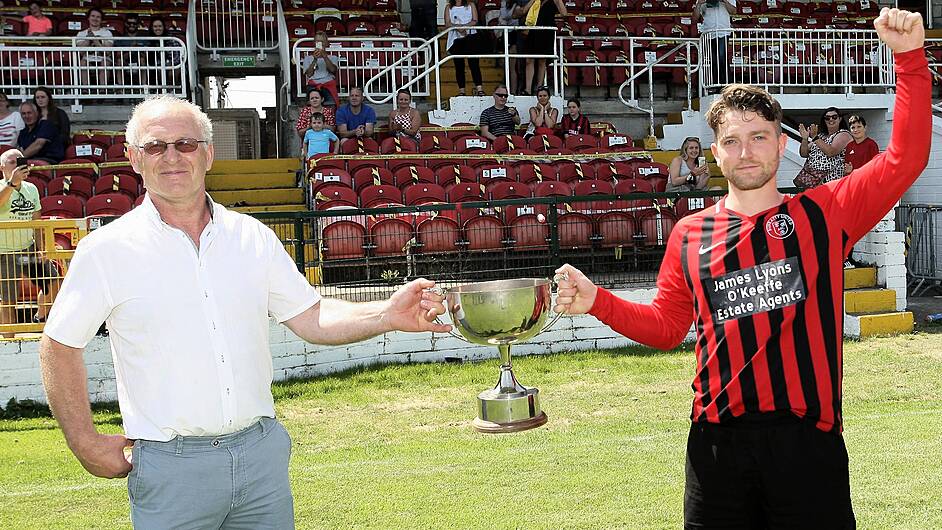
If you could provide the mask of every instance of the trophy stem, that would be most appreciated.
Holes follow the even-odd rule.
[[[506,367],[508,370],[511,369],[511,363],[510,344],[499,344],[498,346],[499,354],[501,362],[501,368]]]

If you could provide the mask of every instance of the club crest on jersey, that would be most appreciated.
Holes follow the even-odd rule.
[[[792,218],[788,214],[780,213],[769,218],[765,224],[765,230],[771,237],[782,240],[790,236],[794,231],[795,224]]]

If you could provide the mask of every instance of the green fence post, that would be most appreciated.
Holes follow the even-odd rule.
[[[304,221],[301,217],[294,218],[294,235],[295,259],[297,267],[302,274],[305,274],[305,266],[304,259],[305,255],[304,250]]]
[[[552,255],[553,265],[554,269],[562,265],[561,258],[558,225],[558,220],[557,203],[554,199],[549,205],[547,222],[549,223],[550,233],[550,250]]]

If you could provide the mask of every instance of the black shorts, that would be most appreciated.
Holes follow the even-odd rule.
[[[553,46],[554,32],[550,30],[529,30],[523,38],[523,48],[522,53],[529,54],[553,54]]]
[[[28,248],[17,252],[0,254],[0,300],[6,305],[15,305],[19,292],[19,277],[24,276],[46,293],[49,288],[49,282],[53,279],[58,279],[60,275],[59,270],[53,262],[40,258],[33,245]]]
[[[691,427],[687,448],[684,514],[686,529],[768,529],[791,528],[814,529],[855,529],[855,520],[851,503],[847,452],[842,436],[821,431],[811,424],[787,413],[758,415],[758,422],[737,421],[732,425],[694,423]]]

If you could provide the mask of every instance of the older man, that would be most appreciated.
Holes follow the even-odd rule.
[[[932,131],[931,80],[923,47],[925,35],[920,14],[884,8],[874,24],[880,39],[894,52],[897,86],[893,130],[888,149],[848,176],[792,197],[781,194],[776,187],[776,174],[788,140],[781,130],[782,108],[764,89],[745,85],[729,85],[708,111],[707,120],[717,138],[711,149],[729,182],[729,195],[713,207],[685,218],[672,230],[658,278],[658,292],[650,305],[627,302],[598,287],[569,264],[557,271],[569,275],[560,285],[557,310],[573,314],[590,313],[632,339],[664,350],[678,345],[696,323],[696,374],[686,460],[685,528],[854,528],[847,453],[842,435],[842,331],[843,261],[857,240],[861,239],[894,205],[927,165]]]
[[[103,477],[127,477],[132,520],[136,528],[293,528],[293,503],[287,472],[291,443],[287,432],[276,419],[271,391],[272,365],[269,347],[269,314],[305,340],[322,344],[349,343],[394,330],[443,332],[451,328],[431,322],[444,311],[442,297],[426,290],[435,284],[420,278],[400,288],[388,301],[356,304],[322,298],[300,274],[273,231],[251,217],[224,209],[206,194],[205,177],[213,162],[212,126],[206,114],[188,102],[164,96],[146,100],[135,108],[126,130],[131,166],[142,175],[148,192],[141,206],[81,240],[41,340],[41,365],[49,403],[75,456],[90,473]],[[82,351],[103,320],[110,330],[125,435],[98,434],[90,416]],[[129,460],[123,450],[132,447]]]
[[[349,89],[348,104],[339,107],[336,113],[336,120],[337,134],[341,139],[352,138],[372,137],[377,120],[375,110],[363,102],[364,98],[362,88],[354,87]]]
[[[59,286],[59,271],[51,262],[42,258],[41,251],[42,237],[38,229],[8,227],[0,231],[0,312],[0,323],[12,324],[17,322],[15,308],[19,292],[20,277],[24,275],[36,284],[41,290],[39,311],[32,317],[37,321],[45,320],[49,302],[54,300]],[[28,166],[17,164],[17,159],[24,156],[17,148],[0,153],[0,168],[3,178],[0,182],[0,221],[18,220],[22,221],[39,219],[41,209],[39,191],[35,185],[25,180],[29,172]]]
[[[17,143],[24,156],[29,159],[40,159],[53,164],[59,163],[64,157],[65,148],[57,128],[48,121],[40,118],[39,109],[34,101],[25,101],[20,104],[19,111],[25,126],[18,135]]]
[[[508,88],[504,85],[498,85],[493,93],[494,105],[483,110],[480,117],[480,128],[481,136],[493,141],[499,136],[509,135],[514,134],[517,125],[521,123],[520,115],[515,107],[510,107],[506,105],[509,94]]]

